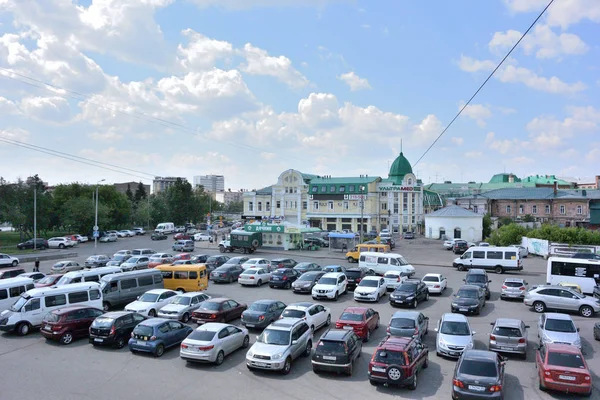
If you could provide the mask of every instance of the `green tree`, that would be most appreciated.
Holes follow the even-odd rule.
[[[135,192],[134,199],[135,202],[138,203],[143,200],[146,200],[148,195],[146,191],[145,187],[142,182],[139,182],[137,188]]]
[[[223,211],[227,213],[242,213],[243,211],[243,201],[240,201],[236,202],[231,202],[223,207]],[[484,223],[484,232],[485,232],[485,222]],[[484,233],[484,237],[487,235]],[[491,218],[490,220],[490,225],[491,223]],[[484,221],[485,221],[485,217],[484,216]]]
[[[497,246],[508,246],[512,244],[520,244],[522,237],[527,235],[528,229],[520,225],[514,223],[512,224],[502,226],[490,234],[489,243]]]
[[[492,230],[492,221],[491,217],[489,213],[486,213],[483,218],[482,222],[483,228],[483,238],[487,238],[491,236]],[[242,203],[240,211],[241,213],[243,210],[243,203]]]
[[[523,216],[522,221],[525,222],[534,222],[535,220],[535,219],[531,214],[527,214]]]
[[[127,199],[131,202],[135,201],[134,200],[134,197],[129,183],[127,186],[127,189],[125,193],[127,197]]]

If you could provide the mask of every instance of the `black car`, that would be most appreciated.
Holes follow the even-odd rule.
[[[469,247],[467,242],[462,240],[460,241],[455,241],[452,249],[455,255],[456,254],[463,254]]]
[[[298,263],[293,269],[299,273],[297,274],[302,274],[306,272],[313,271],[319,271],[321,270],[321,266],[315,263],[309,262],[301,262],[303,263]]]
[[[311,293],[313,288],[321,277],[326,273],[322,271],[310,271],[301,275],[292,285],[292,289],[294,293]]]
[[[504,387],[505,361],[504,357],[494,352],[483,350],[475,350],[471,349],[463,352],[456,364],[454,372],[452,388],[452,399],[485,399],[489,398],[500,399],[505,398],[502,394]],[[490,393],[494,394],[494,397],[484,395]]]
[[[30,239],[26,241],[18,244],[17,243],[17,247],[19,250],[30,249],[34,249],[34,239]],[[37,249],[43,250],[48,248],[48,244],[46,240],[42,238],[37,238],[35,241],[36,246],[35,247]]]
[[[245,270],[239,265],[230,265],[226,263],[214,269],[210,274],[210,278],[214,283],[221,282],[229,282],[227,283],[237,282],[239,275]]]
[[[133,330],[138,324],[146,319],[143,315],[133,312],[121,311],[106,313],[96,318],[92,323],[89,329],[89,341],[93,346],[102,345],[110,345],[118,348],[122,348],[127,344]]]
[[[229,259],[229,256],[216,255],[208,257],[205,263],[208,270],[211,271],[217,268],[226,263]]]
[[[161,233],[153,233],[151,236],[151,240],[155,241],[156,240],[165,240],[169,237],[165,234]]]
[[[390,246],[390,249],[394,249],[395,247],[395,242],[392,238],[386,237],[388,238],[381,238],[380,242],[382,243],[380,244],[386,244]]]
[[[485,292],[485,296],[486,300],[490,300],[491,294],[489,287],[489,283],[492,281],[488,279],[487,272],[482,269],[470,269],[467,273],[464,280],[465,284],[479,286],[483,288]]]
[[[417,280],[407,280],[397,287],[389,296],[390,305],[394,306],[409,305],[416,309],[419,302],[429,300],[429,292],[426,284]]]
[[[291,288],[293,283],[298,279],[298,273],[294,269],[288,268],[279,268],[272,273],[271,279],[269,282],[269,288],[283,288],[287,289]]]
[[[289,258],[278,258],[271,260],[271,267],[275,269],[278,268],[291,268],[295,267],[298,263],[294,260]]]
[[[367,274],[366,270],[362,268],[348,268],[345,273],[348,279],[347,285],[349,290],[354,290],[356,287],[360,282]]]
[[[572,255],[572,258],[584,259],[591,260],[600,260],[600,255],[592,253],[582,252],[577,252]]]
[[[192,255],[190,259],[195,263],[206,263],[208,258],[210,257],[209,255],[205,254],[200,254],[198,255]]]
[[[304,239],[304,244],[307,245],[316,245],[320,247],[329,247],[329,241],[327,241],[321,238],[317,237],[310,237]]]
[[[486,304],[485,292],[482,287],[474,285],[463,285],[453,296],[451,303],[451,312],[453,313],[480,314],[481,310]]]
[[[356,359],[361,356],[362,348],[362,341],[352,330],[340,329],[331,329],[322,335],[312,355],[311,361],[313,370],[316,374],[322,371],[330,372],[343,373],[352,376],[353,368]]]

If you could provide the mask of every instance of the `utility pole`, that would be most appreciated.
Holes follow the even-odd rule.
[[[34,236],[33,249],[36,250],[37,240],[37,187],[35,183],[34,184],[34,219],[33,223],[34,227]]]
[[[359,243],[363,243],[363,225],[364,205],[364,191],[365,187],[364,186],[360,186],[360,197],[361,195],[360,202],[361,214],[359,232]]]

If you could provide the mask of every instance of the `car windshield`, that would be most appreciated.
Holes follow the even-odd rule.
[[[301,310],[284,310],[282,314],[283,317],[294,318],[304,318],[305,316],[305,312]]]
[[[9,307],[10,311],[19,312],[23,306],[27,303],[28,299],[28,298],[23,297],[19,297],[19,298],[10,308]]]
[[[473,275],[468,275],[466,278],[466,282],[475,283],[487,283],[487,279],[485,275],[477,274],[471,274]]]
[[[545,330],[550,331],[557,332],[574,333],[576,332],[576,328],[571,320],[553,319],[547,319],[545,325]]]
[[[494,334],[499,336],[512,337],[520,337],[522,336],[521,332],[519,328],[511,327],[506,327],[496,326],[493,331]]]
[[[249,310],[261,312],[264,312],[268,310],[269,306],[269,304],[261,303],[254,303],[250,305]]]
[[[174,296],[176,297],[172,300],[171,304],[182,305],[189,305],[191,301],[191,299],[190,297],[182,296]]]
[[[347,277],[350,278],[360,278],[362,274],[363,273],[359,270],[356,271],[348,270],[346,272]]]
[[[478,297],[477,291],[473,290],[466,290],[462,289],[457,292],[456,297],[459,298],[477,299]]]
[[[127,263],[135,263],[139,262],[140,258],[136,257],[133,257],[129,259],[128,258]]]
[[[61,262],[54,264],[54,267],[59,268],[65,267],[64,266],[68,263],[64,262]]]
[[[258,261],[259,260],[251,259],[247,261],[244,263],[250,265],[255,265]]]
[[[332,341],[322,340],[318,343],[316,351],[320,353],[333,354],[345,354],[345,347],[343,342],[337,341]]]
[[[288,345],[290,338],[290,331],[275,330],[271,329],[267,329],[262,332],[262,334],[258,336],[257,340],[258,342],[273,345]]]
[[[143,302],[149,302],[151,303],[156,302],[159,296],[159,294],[155,293],[144,293],[138,300],[138,301]]]
[[[213,311],[218,311],[220,307],[220,303],[214,302],[204,302],[200,308],[200,309],[204,310]]]
[[[217,257],[210,257],[207,259],[207,263],[212,263],[217,262]]]
[[[342,269],[339,267],[326,267],[324,271],[327,272],[337,272]]]
[[[103,328],[108,328],[113,326],[114,320],[113,318],[103,317],[98,317],[94,321],[93,320],[92,327]]]
[[[450,335],[466,336],[470,335],[469,327],[467,323],[458,321],[444,321],[441,326],[440,333]]]
[[[585,369],[585,365],[582,359],[581,355],[577,354],[566,353],[552,352],[548,352],[548,364],[550,365],[571,368],[576,368]]]
[[[403,329],[411,329],[415,327],[415,322],[413,319],[405,318],[392,318],[390,322],[390,326],[394,328]]]
[[[497,377],[497,372],[496,363],[492,361],[479,360],[475,360],[465,359],[461,364],[459,369],[459,373],[469,375],[484,377]]]
[[[297,280],[300,281],[313,281],[315,277],[315,275],[309,274],[305,275],[303,275]]]
[[[294,269],[298,269],[307,268],[311,266],[311,263],[301,263],[297,264],[294,268]]]
[[[318,283],[324,285],[336,285],[337,281],[337,278],[324,278],[326,277],[319,279]]]
[[[363,321],[363,314],[348,312],[343,312],[340,318],[340,320],[345,321]]]
[[[49,284],[53,283],[56,278],[55,276],[46,276],[37,283],[40,284]]]
[[[139,324],[134,328],[133,333],[133,334],[141,336],[146,336],[148,337],[153,336],[153,328],[150,326],[143,325]]]
[[[397,288],[397,291],[402,292],[415,292],[416,290],[416,284],[410,283],[404,283]]]
[[[439,282],[439,278],[436,276],[425,276],[422,280],[425,282]]]
[[[378,287],[378,280],[375,280],[370,279],[366,280],[362,280],[359,284],[358,286],[361,287]]]
[[[405,356],[403,352],[383,350],[378,350],[375,355],[374,360],[376,362],[384,363],[389,365],[392,364],[401,365],[401,366],[406,364],[406,360]]]
[[[522,282],[510,281],[505,281],[504,284],[505,286],[510,287],[519,287],[523,286],[523,284]]]
[[[208,342],[212,341],[216,333],[216,332],[209,331],[203,330],[197,331],[199,330],[195,330],[186,338],[188,339],[200,341],[204,341]]]

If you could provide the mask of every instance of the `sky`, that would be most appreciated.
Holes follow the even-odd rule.
[[[275,183],[280,173],[291,168],[307,173],[337,176],[387,176],[389,166],[402,149],[422,182],[486,182],[496,173],[511,172],[520,177],[541,173],[589,180],[600,173],[600,2],[596,0],[556,0],[469,106],[428,152],[426,151],[546,5],[548,0],[451,0],[447,1],[345,0],[0,0],[0,176],[12,181],[37,174],[48,183],[151,181],[153,176],[182,176],[191,181],[194,175],[224,174],[226,190],[256,189]]]

